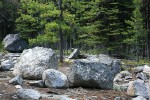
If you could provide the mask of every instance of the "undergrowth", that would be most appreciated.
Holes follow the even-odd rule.
[[[0,43],[0,52],[5,52],[4,47],[1,41]]]
[[[150,60],[146,59],[141,59],[138,61],[130,60],[126,60],[124,59],[121,61],[122,63],[121,69],[124,70],[132,70],[132,68],[134,68],[138,66],[141,66],[146,65],[150,66]]]

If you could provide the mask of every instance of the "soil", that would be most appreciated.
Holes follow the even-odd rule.
[[[28,83],[29,80],[23,80],[25,81],[22,86],[23,88],[34,89],[38,90],[40,93],[44,94],[48,94],[53,96],[54,95],[69,95],[70,98],[78,98],[78,100],[115,100],[116,97],[120,97],[123,98],[118,100],[131,100],[131,98],[126,95],[126,92],[113,90],[105,90],[93,88],[84,88],[80,87],[74,88],[62,89],[46,88],[40,88],[32,86],[31,87]],[[10,85],[8,82],[10,79],[14,77],[11,71],[7,71],[3,72],[0,72],[0,100],[22,100],[17,98],[15,96],[17,90],[14,85]],[[60,64],[59,70],[64,73],[66,74],[69,73],[69,65],[67,64]],[[55,99],[41,98],[41,100],[57,100],[59,99]],[[91,98],[97,98],[95,99],[90,99]],[[89,99],[87,99],[88,97]]]

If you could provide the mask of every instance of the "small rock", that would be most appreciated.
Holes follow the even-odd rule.
[[[127,100],[127,98],[121,98],[121,100]]]
[[[3,71],[7,71],[14,67],[14,63],[13,65],[12,61],[8,60],[4,60],[6,61],[1,62],[1,68]]]
[[[17,95],[13,95],[12,98],[14,99],[18,99]]]
[[[23,88],[19,85],[14,86],[17,88],[15,89],[21,89]]]
[[[131,80],[132,78],[132,76],[125,76],[125,80]]]
[[[127,94],[130,96],[142,96],[146,98],[150,97],[149,96],[148,91],[149,93],[149,89],[148,89],[146,84],[145,84],[143,80],[134,80],[136,81],[131,81],[129,84],[129,86],[127,90]]]
[[[147,99],[141,96],[138,96],[132,99],[133,100],[147,100]]]
[[[19,89],[17,92],[17,97],[21,99],[25,99],[28,100],[30,99],[35,100],[39,100],[41,98],[41,94],[37,91],[32,89]]]
[[[147,76],[142,72],[141,73],[137,73],[136,77],[143,80],[147,80]]]
[[[98,97],[96,96],[90,96],[92,97],[88,97],[84,100],[98,100]]]
[[[60,99],[61,100],[76,100],[78,99],[73,99],[65,96],[61,96]]]
[[[144,65],[143,73],[144,73],[148,76],[150,77],[150,67],[148,65]]]
[[[115,99],[113,100],[121,100],[121,97],[115,97]]]
[[[136,67],[133,69],[134,73],[138,73],[143,72],[144,67],[143,66],[140,66]]]
[[[124,80],[124,83],[129,83],[131,81],[128,80]]]
[[[11,68],[10,71],[13,71],[14,69],[15,68]]]
[[[132,79],[132,74],[128,71],[122,71],[116,75],[114,79],[114,82],[123,82],[125,78],[127,80],[128,79]]]
[[[105,97],[101,97],[102,100],[109,100]]]
[[[23,81],[22,77],[19,75],[17,75],[17,76],[9,81],[10,84],[17,85],[22,85]]]
[[[30,85],[42,88],[46,87],[45,86],[44,82],[41,80],[37,81],[33,81],[29,82]]]
[[[79,49],[74,49],[74,51],[70,54],[68,58],[70,59],[77,58],[80,53]]]
[[[113,85],[113,89],[116,90],[123,91],[127,91],[127,89],[129,85],[129,83],[118,84],[114,83]]]
[[[48,69],[44,71],[42,77],[43,82],[44,82],[47,87],[61,88],[65,88],[68,87],[68,80],[66,75],[61,72],[57,71],[59,70],[52,69]]]

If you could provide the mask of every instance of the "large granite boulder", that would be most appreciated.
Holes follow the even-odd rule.
[[[111,70],[114,74],[116,74],[120,72],[121,70],[120,66],[121,68],[121,64],[120,60],[116,59],[113,58],[107,55],[101,54],[100,55],[96,56],[98,55],[92,55],[87,57],[87,60],[101,63],[102,64],[107,65]]]
[[[7,51],[12,52],[22,52],[24,49],[28,48],[29,43],[27,43],[29,42],[25,40],[20,37],[19,34],[10,34],[6,36],[3,41],[4,47]]]
[[[58,60],[55,53],[52,49],[48,48],[39,47],[35,47],[35,48],[24,50],[20,57],[19,61],[15,64],[13,74],[16,75],[20,75],[24,78],[31,79],[42,79],[42,73],[47,69],[55,69],[59,68],[57,67],[58,63]]]
[[[44,71],[42,77],[43,82],[44,82],[47,87],[60,88],[64,88],[68,87],[68,80],[66,75],[61,72],[57,71],[59,70],[52,69],[48,69]]]
[[[95,87],[105,89],[112,89],[113,87],[113,81],[115,74],[120,72],[120,66],[121,64],[119,60],[115,59],[112,58],[106,55],[104,55],[100,54],[102,55],[89,57],[86,59],[76,60],[74,63],[70,73],[68,77],[69,79],[70,84],[73,86],[91,87]]]

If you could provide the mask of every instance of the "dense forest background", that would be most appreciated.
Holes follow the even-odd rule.
[[[62,55],[71,48],[79,48],[83,51],[88,53],[90,52],[94,54],[102,53],[125,58],[150,58],[150,1],[148,0],[0,0],[0,41],[2,42],[3,38],[8,34],[12,34],[19,33],[23,38],[28,39],[29,43],[30,43],[30,47],[39,46],[50,47],[56,50],[60,50],[60,55]]]

